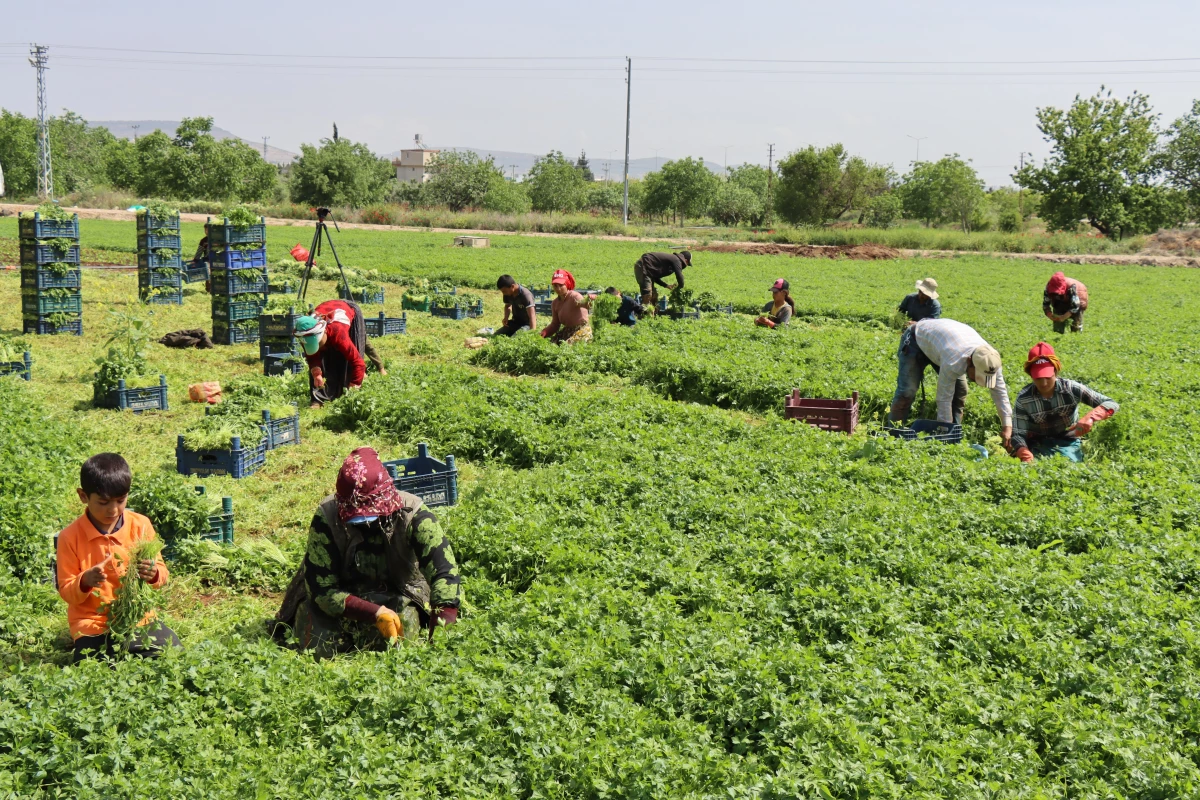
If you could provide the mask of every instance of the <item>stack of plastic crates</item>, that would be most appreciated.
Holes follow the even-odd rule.
[[[78,215],[67,221],[44,219],[37,211],[30,217],[21,216],[18,223],[21,282],[22,332],[40,334],[71,333],[82,336],[82,312]]]
[[[212,302],[213,341],[219,344],[233,344],[257,341],[259,336],[259,316],[266,302],[268,284],[265,242],[265,225],[262,220],[257,224],[242,226],[231,225],[227,218],[216,222],[211,218],[207,222],[208,256]]]
[[[181,252],[180,218],[177,213],[172,217],[158,217],[147,211],[140,211],[137,216],[138,258],[138,282],[140,299],[146,303],[183,305],[182,285],[184,280]]]

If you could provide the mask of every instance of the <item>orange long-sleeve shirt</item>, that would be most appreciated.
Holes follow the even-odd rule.
[[[129,554],[134,544],[157,536],[148,517],[126,509],[122,526],[111,534],[103,534],[93,524],[85,512],[59,534],[57,549],[57,573],[59,593],[68,606],[68,622],[72,638],[102,634],[108,631],[107,614],[100,611],[100,606],[113,600],[115,591],[128,566]],[[118,577],[110,577],[89,592],[82,591],[79,580],[85,571],[102,562],[115,552],[114,569]],[[158,573],[152,586],[159,589],[167,582],[169,574],[161,555],[157,559]],[[140,624],[145,625],[154,618],[151,612]]]

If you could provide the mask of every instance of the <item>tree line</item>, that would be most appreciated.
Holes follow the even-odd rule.
[[[1200,217],[1200,99],[1189,112],[1163,129],[1146,96],[1136,93],[1122,101],[1103,89],[1093,97],[1077,97],[1069,109],[1040,108],[1037,125],[1051,149],[1045,161],[1014,168],[1013,179],[1022,191],[1005,188],[989,192],[970,161],[954,154],[935,161],[915,162],[904,175],[850,153],[840,144],[800,149],[785,155],[774,170],[746,163],[717,176],[698,158],[673,159],[629,186],[630,212],[637,216],[677,223],[706,218],[723,225],[768,225],[777,220],[794,225],[818,226],[846,218],[874,227],[889,227],[901,218],[957,226],[968,232],[992,227],[1015,232],[1036,212],[1050,230],[1076,230],[1082,223],[1111,238],[1142,233]],[[302,145],[300,158],[282,170],[264,161],[256,149],[238,140],[217,140],[212,134],[212,118],[185,118],[172,137],[158,130],[135,141],[116,138],[104,128],[90,128],[80,116],[68,112],[49,121],[56,192],[68,194],[103,185],[147,197],[264,202],[289,200],[298,204],[361,207],[390,202],[463,210],[482,209],[506,214],[590,212],[619,215],[625,198],[621,182],[596,182],[584,152],[574,161],[555,150],[538,159],[520,182],[509,180],[493,160],[468,151],[439,153],[425,182],[397,183],[391,163],[362,144],[340,139]],[[11,196],[32,195],[37,186],[36,121],[0,109],[0,156]]]

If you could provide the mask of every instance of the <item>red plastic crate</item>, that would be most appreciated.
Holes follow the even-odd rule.
[[[802,420],[813,426],[826,431],[853,433],[859,419],[859,393],[854,391],[851,398],[846,400],[801,397],[798,389],[794,389],[791,395],[785,397],[785,418]]]

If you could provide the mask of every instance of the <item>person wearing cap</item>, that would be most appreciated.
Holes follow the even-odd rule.
[[[789,293],[789,282],[782,278],[775,281],[771,288],[772,300],[763,307],[763,314],[755,319],[755,324],[773,329],[778,327],[787,326],[794,313],[795,304]]]
[[[941,315],[941,307],[938,297],[938,285],[935,279],[931,277],[918,280],[915,285],[917,291],[904,296],[897,310],[906,315],[909,321],[909,326],[923,319],[938,319]]]
[[[565,270],[556,270],[552,276],[551,286],[556,296],[551,303],[551,320],[548,326],[541,331],[541,336],[557,344],[573,344],[592,340],[592,331],[589,311],[593,302],[592,297],[583,295],[575,290],[575,280],[570,272]]]
[[[974,329],[955,320],[926,318],[908,327],[902,335],[898,359],[899,365],[897,385],[888,416],[889,421],[902,422],[907,420],[926,366],[932,365],[938,375],[936,396],[938,421],[961,424],[969,380],[988,389],[1001,421],[1001,435],[1006,448],[1012,435],[1013,415],[1002,372],[1000,355]]]
[[[1080,438],[1090,432],[1095,423],[1109,418],[1119,410],[1119,405],[1111,399],[1078,382],[1058,377],[1062,365],[1052,346],[1043,341],[1030,349],[1024,369],[1033,381],[1018,393],[1014,406],[1014,422],[1010,453],[1027,464],[1037,458],[1061,456],[1075,462],[1084,461]],[[1080,419],[1078,409],[1082,402],[1093,409]]]
[[[691,253],[685,250],[678,253],[654,252],[644,253],[634,265],[634,275],[641,292],[641,302],[649,314],[654,315],[658,302],[658,294],[655,286],[661,286],[671,291],[684,288],[683,270],[691,264]],[[666,284],[663,279],[673,273],[677,281],[673,284]]]
[[[347,389],[361,386],[366,370],[363,354],[370,358],[382,376],[387,374],[384,363],[367,338],[361,310],[356,303],[340,300],[331,300],[317,305],[312,314],[299,317],[294,321],[294,335],[299,339],[310,370],[310,394],[312,407],[316,408],[341,396]]]
[[[455,624],[462,599],[461,578],[454,553],[436,518],[417,496],[396,490],[393,480],[372,447],[360,447],[344,460],[336,480],[335,493],[322,499],[312,520],[303,564],[293,578],[271,629],[278,634],[282,626],[290,626],[300,648],[321,657],[361,649],[382,649],[398,639],[416,640],[424,628],[432,638],[437,627]]]
[[[1081,282],[1075,279],[1066,277],[1064,273],[1060,271],[1054,274],[1046,285],[1043,298],[1043,312],[1053,323],[1054,332],[1061,334],[1066,332],[1068,320],[1070,323],[1072,332],[1083,332],[1083,315],[1088,306],[1088,288]]]

